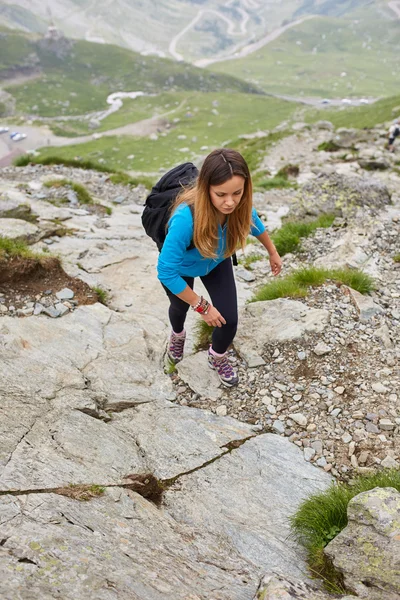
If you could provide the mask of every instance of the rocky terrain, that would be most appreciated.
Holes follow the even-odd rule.
[[[271,228],[279,226],[284,212],[298,217],[328,209],[338,215],[332,226],[303,241],[301,252],[284,256],[283,275],[303,265],[359,267],[374,277],[377,289],[366,297],[331,280],[311,290],[307,297],[246,304],[257,288],[271,279],[266,256],[236,270],[241,320],[232,355],[242,377],[236,390],[221,388],[214,372],[208,370],[204,351],[194,352],[196,315],[189,314],[187,355],[170,376],[163,369],[168,328],[166,298],[155,276],[157,250],[141,228],[140,216],[146,190],[113,185],[105,174],[56,166],[7,167],[0,172],[0,235],[28,240],[33,250],[60,257],[66,279],[35,279],[23,289],[11,278],[0,281],[0,593],[5,599],[54,598],[233,600],[276,598],[282,577],[302,579],[304,595],[281,597],[312,599],[304,554],[291,537],[288,520],[305,497],[353,474],[400,464],[400,370],[400,263],[394,261],[399,254],[400,206],[398,156],[384,152],[379,130],[362,137],[354,131],[331,132],[320,124],[314,129],[303,127],[271,148],[263,163],[272,174],[288,162],[299,164],[298,187],[256,194],[254,203]],[[94,199],[95,209],[42,184],[57,178],[83,184]],[[394,582],[353,588],[362,598],[396,599]],[[350,143],[351,151],[317,152],[315,141],[321,131],[341,144]],[[387,164],[372,171],[359,166],[363,159]],[[261,252],[258,246],[249,244],[244,256]],[[380,499],[392,507],[399,500],[391,496]],[[104,291],[103,304],[95,301]],[[321,590],[314,598],[327,597]]]

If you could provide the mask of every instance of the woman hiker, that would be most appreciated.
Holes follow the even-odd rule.
[[[166,236],[158,261],[158,277],[170,300],[169,317],[172,328],[168,349],[168,357],[175,364],[182,360],[185,340],[184,322],[190,306],[209,325],[214,327],[211,346],[208,351],[209,366],[216,371],[222,383],[229,387],[238,384],[238,374],[227,357],[227,350],[235,337],[238,319],[237,296],[231,257],[239,246],[244,248],[249,233],[258,238],[268,252],[273,276],[281,272],[281,259],[252,205],[252,181],[247,163],[237,151],[229,149],[220,149],[212,152],[206,157],[198,177],[193,186],[184,189],[173,203]],[[200,277],[210,297],[211,303],[196,293],[193,288],[195,277]]]

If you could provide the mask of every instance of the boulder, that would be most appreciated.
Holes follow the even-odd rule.
[[[277,573],[264,577],[261,583],[257,594],[254,600],[277,600],[278,598],[284,600],[328,600],[333,599],[331,595],[325,592],[316,589],[304,582],[288,576]],[[340,600],[354,600],[354,596],[342,596]]]
[[[32,244],[42,238],[41,230],[34,224],[15,218],[2,218],[0,221],[0,237],[4,237],[15,240],[21,240]]]
[[[37,218],[32,214],[31,207],[29,204],[24,203],[9,199],[4,199],[0,198],[0,218],[8,218],[21,219],[27,221],[33,221]]]
[[[345,584],[348,589],[354,590],[359,596],[368,600],[399,600],[400,582],[400,494],[395,488],[377,488],[360,494],[350,501],[347,512],[348,516],[348,525],[325,549],[326,555],[332,560],[334,565],[343,575]]]
[[[332,213],[338,216],[347,216],[353,214],[358,206],[368,207],[373,213],[391,203],[391,196],[386,186],[380,182],[367,177],[363,178],[352,176],[340,175],[336,173],[322,174],[305,184],[298,194],[299,206],[296,211],[299,216],[317,216],[324,213]]]
[[[238,332],[234,343],[240,355],[252,366],[261,365],[260,360],[265,344],[289,341],[301,338],[305,333],[320,332],[328,325],[329,312],[325,310],[311,309],[302,303],[297,301],[280,298],[272,301],[261,301],[247,304],[244,309],[240,320]]]

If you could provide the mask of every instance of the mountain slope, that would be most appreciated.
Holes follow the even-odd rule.
[[[282,2],[274,0],[129,0],[58,0],[50,4],[41,0],[2,0],[0,6],[19,7],[31,14],[31,19],[38,19],[49,24],[53,22],[69,36],[84,39],[108,42],[142,52],[156,51],[191,60],[235,53],[236,49],[298,17],[313,14],[340,16],[357,7],[369,10],[370,0],[286,0]],[[17,29],[20,25],[16,14],[14,25]]]
[[[17,101],[17,110],[23,113],[40,116],[79,115],[90,111],[106,109],[106,97],[111,93],[121,91],[142,91],[148,93],[157,93],[170,90],[181,90],[205,92],[233,92],[260,93],[254,86],[228,75],[210,73],[190,65],[156,57],[145,57],[117,46],[96,44],[83,41],[71,42],[64,38],[57,40],[51,40],[8,31],[0,35],[0,82]],[[23,85],[12,85],[12,79],[21,75],[30,76],[31,80],[23,82]]]

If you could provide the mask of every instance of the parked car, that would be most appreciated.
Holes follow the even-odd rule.
[[[368,99],[362,98],[361,98],[359,102],[361,104],[369,104],[369,103]]]
[[[20,141],[26,138],[27,136],[27,135],[23,133],[18,133],[18,132],[14,134],[11,139],[15,142]]]
[[[9,128],[7,127],[0,127],[0,134],[5,133],[7,133],[9,130]]]
[[[324,104],[330,104],[331,101],[329,99],[325,98],[321,100],[321,103]]]
[[[352,103],[353,102],[349,99],[345,98],[343,100],[342,98],[342,103],[344,104],[348,104],[348,105]]]

